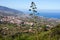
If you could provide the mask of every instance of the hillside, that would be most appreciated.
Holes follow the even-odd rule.
[[[60,40],[60,30],[59,32],[60,28],[60,19],[52,18],[47,18],[42,16],[38,17],[40,16],[33,16],[25,14],[24,13],[24,12],[13,9],[7,7],[1,6],[0,7],[0,40]],[[58,26],[58,24],[59,24],[59,25]]]
[[[20,11],[13,9],[7,7],[1,6],[0,7],[0,16],[21,16],[25,14],[21,11]]]

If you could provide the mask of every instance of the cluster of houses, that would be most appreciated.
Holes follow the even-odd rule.
[[[20,18],[12,16],[5,16],[1,19],[0,20],[1,22],[5,22],[5,21],[10,23],[17,24],[21,24],[23,21],[24,24],[33,25],[33,22],[25,22],[20,19]]]
[[[21,20],[19,17],[9,16],[4,16],[4,17],[0,19],[1,22],[6,22],[4,21],[15,24],[19,24],[19,25],[23,23],[24,24],[31,25],[31,26],[35,24],[33,22],[29,22],[25,21],[27,22]],[[48,25],[46,24],[47,29],[48,28],[52,28],[53,26],[52,25]]]
[[[18,18],[11,16],[5,16],[1,19],[0,20],[1,21],[6,21],[12,23],[20,24],[22,21]]]

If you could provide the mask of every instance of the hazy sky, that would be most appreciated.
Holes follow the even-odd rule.
[[[15,9],[19,10],[24,9],[28,10],[30,5],[32,1],[36,3],[38,10],[60,10],[60,0],[0,0],[0,6],[4,6]]]

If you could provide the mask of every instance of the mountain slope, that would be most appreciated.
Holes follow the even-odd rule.
[[[0,7],[0,16],[21,16],[25,14],[21,11],[20,11],[13,9],[7,7],[1,6]]]

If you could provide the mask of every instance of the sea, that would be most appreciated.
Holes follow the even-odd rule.
[[[37,16],[41,16],[51,18],[55,18],[60,19],[60,10],[56,11],[40,11],[36,13]],[[33,13],[28,11],[26,13],[28,14]]]
[[[40,12],[36,15],[41,16],[51,18],[56,18],[60,19],[60,13],[44,13]]]

